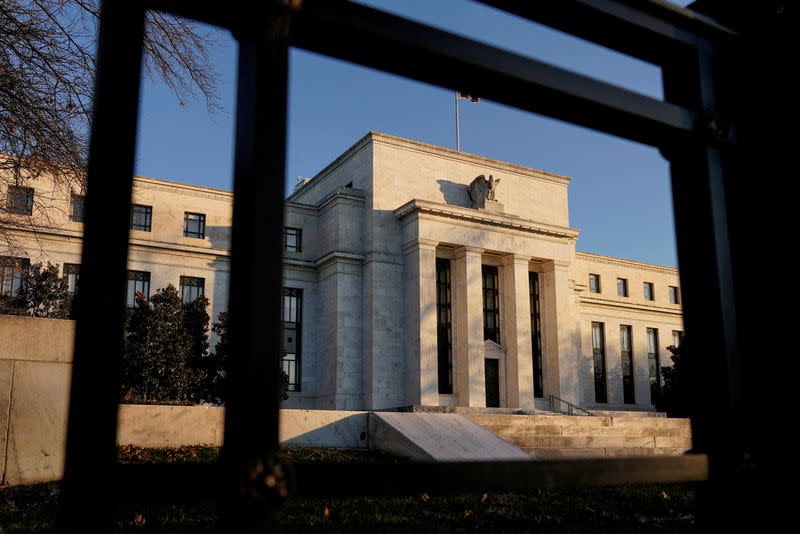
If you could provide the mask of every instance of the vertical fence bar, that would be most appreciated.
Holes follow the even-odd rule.
[[[128,232],[134,162],[144,22],[144,9],[136,2],[106,2],[102,6],[92,130],[89,158],[86,209],[82,256],[80,296],[76,301],[77,323],[69,411],[63,491],[58,524],[63,531],[82,532],[108,529],[112,518],[114,495],[110,490],[116,459],[116,437],[120,379],[120,363],[125,317],[124,295],[127,259]]]
[[[722,107],[713,57],[702,51],[693,51],[664,66],[665,97],[669,101],[703,110],[703,122],[697,126],[701,135],[688,146],[672,147],[666,151],[670,159],[681,283],[683,288],[686,341],[682,347],[691,369],[693,383],[692,422],[693,451],[709,454],[711,460],[709,484],[701,494],[701,520],[706,526],[738,523],[748,507],[742,505],[746,501],[741,469],[745,453],[742,414],[743,404],[741,352],[739,342],[739,324],[732,243],[737,236],[731,232],[728,198],[732,179],[730,163],[733,156],[725,144],[733,134]]]
[[[288,17],[266,15],[236,31],[239,50],[231,272],[229,333],[231,346],[231,359],[229,363],[223,458],[231,496],[226,513],[227,527],[245,530],[259,530],[269,527],[275,516],[275,506],[285,488],[281,468],[274,460],[278,445],[280,306],[282,282],[282,241],[286,140],[288,62]]]

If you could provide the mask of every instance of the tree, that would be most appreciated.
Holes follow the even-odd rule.
[[[689,417],[693,414],[691,402],[693,389],[695,385],[693,381],[695,376],[691,359],[687,357],[687,346],[685,341],[682,337],[680,347],[671,345],[666,348],[671,354],[672,366],[662,366],[662,375],[665,380],[657,410],[666,412],[671,417]]]
[[[22,277],[22,281],[18,295],[3,299],[0,305],[0,313],[48,318],[66,319],[70,318],[73,300],[73,296],[68,290],[67,280],[59,274],[59,265],[48,262],[45,268],[42,263],[36,263],[27,267]]]
[[[215,352],[213,355],[213,361],[219,371],[218,380],[215,391],[222,397],[222,372],[225,363],[229,355],[229,338],[228,333],[229,317],[226,312],[221,312],[218,317],[218,321],[214,323],[212,330],[218,337],[218,341],[215,347]],[[281,368],[279,371],[279,399],[284,400],[288,399],[288,392],[289,378],[287,373]],[[285,348],[281,345],[279,355],[281,359],[285,356],[286,352]]]
[[[91,118],[95,64],[96,34],[100,17],[99,0],[3,0],[0,5],[0,176],[5,184],[19,186],[42,174],[51,174],[58,185],[80,192],[85,190],[86,160]],[[209,50],[214,44],[213,34],[202,31],[192,22],[148,10],[144,46],[144,74],[150,78],[159,78],[174,91],[181,103],[200,92],[210,110],[219,109],[217,93],[218,78],[209,61]],[[9,224],[30,224],[29,220],[6,211],[6,188],[0,186],[0,227]]]
[[[178,402],[187,403],[210,399],[207,395],[207,384],[210,380],[207,368],[208,329],[209,317],[206,311],[208,300],[203,296],[188,304],[183,304],[176,288],[171,284],[160,290],[148,301],[140,292],[136,297],[136,305],[129,318],[122,362],[122,400],[126,402]]]

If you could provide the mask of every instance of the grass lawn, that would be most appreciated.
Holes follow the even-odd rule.
[[[678,532],[692,530],[694,525],[695,491],[688,484],[563,490],[545,490],[523,493],[505,493],[450,495],[421,495],[386,498],[288,499],[283,508],[281,522],[286,531],[321,531],[382,530],[388,532],[455,532],[478,531],[509,532],[623,532],[661,531]],[[7,534],[18,532],[53,532],[60,485],[56,482],[28,486],[0,488],[0,532]],[[186,532],[215,525],[218,516],[214,505],[145,505],[125,504],[118,507],[116,532],[136,532],[156,529],[169,532]],[[210,462],[216,459],[218,449],[207,447],[186,447],[178,449],[144,449],[124,446],[120,451],[120,461],[124,463],[169,462]],[[299,463],[358,461],[372,463],[386,463],[403,461],[381,453],[362,451],[341,451],[325,449],[285,449],[284,453],[288,460]]]

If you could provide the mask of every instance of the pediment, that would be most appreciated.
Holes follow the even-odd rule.
[[[488,340],[484,340],[484,357],[489,358],[502,359],[505,355],[505,350],[503,346],[491,340],[486,339]]]

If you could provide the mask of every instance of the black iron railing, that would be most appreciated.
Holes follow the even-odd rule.
[[[566,414],[571,416],[576,415],[576,411],[579,415],[590,416],[595,416],[597,415],[585,409],[570,402],[553,395],[548,395],[549,405],[551,411],[564,413],[561,406],[566,406]]]

